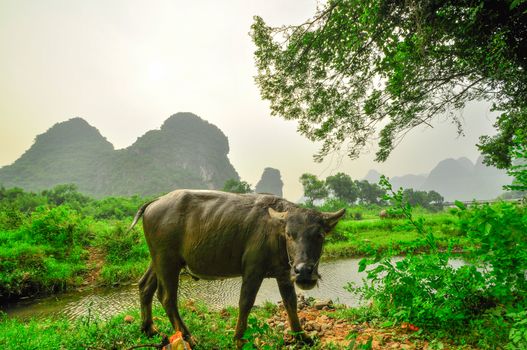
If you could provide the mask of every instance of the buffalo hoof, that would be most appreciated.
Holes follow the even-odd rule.
[[[151,325],[143,326],[141,329],[144,334],[148,337],[152,337],[160,333],[159,332],[153,325],[154,324],[149,324]]]
[[[287,340],[286,341],[287,344],[292,344],[296,343],[302,345],[307,345],[311,346],[315,344],[315,343],[314,339],[309,336],[304,332],[302,331],[303,332],[294,333],[292,337]]]
[[[192,336],[189,334],[184,336],[184,339],[190,346],[192,348],[196,347],[197,343],[196,339]]]
[[[313,346],[315,343],[314,339],[308,336],[303,333],[297,339],[297,341],[304,345]]]

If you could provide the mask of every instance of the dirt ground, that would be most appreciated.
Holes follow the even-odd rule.
[[[448,349],[453,348],[447,344],[431,344],[415,334],[419,329],[415,325],[405,324],[387,328],[373,327],[369,323],[353,324],[346,320],[331,317],[332,313],[336,312],[335,308],[331,301],[317,301],[310,303],[301,296],[299,296],[298,304],[300,320],[305,330],[311,337],[320,339],[323,345],[333,344],[344,349],[368,349],[368,346],[361,347],[371,342],[371,349]],[[286,335],[290,330],[288,324],[286,311],[280,303],[276,314],[267,320],[270,326],[281,328]]]
[[[104,263],[104,253],[97,248],[91,246],[88,250],[88,266],[89,270],[84,279],[83,283],[83,287],[91,286],[95,286],[97,282],[99,275]]]

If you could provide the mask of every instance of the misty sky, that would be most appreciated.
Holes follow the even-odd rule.
[[[36,135],[44,132],[55,123],[82,116],[118,149],[127,147],[148,130],[159,128],[165,119],[177,112],[192,112],[218,126],[229,139],[231,149],[229,157],[242,179],[255,186],[266,166],[278,168],[285,184],[284,193],[286,198],[295,201],[303,194],[298,179],[303,172],[310,172],[323,177],[342,171],[357,179],[362,178],[371,167],[390,176],[408,173],[428,173],[442,158],[466,156],[474,162],[478,155],[475,144],[480,135],[494,133],[492,126],[495,114],[489,112],[489,103],[472,104],[461,113],[465,122],[466,137],[458,137],[454,125],[439,116],[434,129],[420,128],[411,132],[386,163],[373,163],[375,148],[358,160],[352,161],[335,156],[321,164],[313,163],[312,156],[319,147],[296,133],[296,123],[270,116],[267,101],[262,101],[252,78],[256,73],[253,57],[254,46],[248,34],[253,16],[258,15],[271,25],[298,24],[315,13],[316,1],[301,0],[147,1],[0,0],[0,166],[10,164],[31,146]]]

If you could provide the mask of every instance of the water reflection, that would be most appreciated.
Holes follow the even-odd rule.
[[[137,284],[125,287],[113,288],[61,295],[60,297],[47,298],[36,301],[18,303],[14,305],[9,305],[6,310],[8,314],[13,317],[23,318],[49,316],[65,316],[70,319],[76,319],[89,316],[105,319],[128,309],[139,308],[139,301]],[[322,276],[318,288],[307,291],[301,291],[305,296],[320,299],[331,299],[336,302],[352,306],[358,305],[359,301],[358,297],[346,291],[344,287],[349,281],[360,285],[366,273],[357,273],[360,259],[347,259],[321,263],[319,270]],[[203,301],[212,309],[220,309],[226,306],[237,306],[241,284],[241,278],[235,278],[211,281],[200,280],[196,281],[190,278],[182,278],[179,291],[181,299],[186,299],[190,298]],[[265,279],[257,295],[256,304],[261,304],[267,301],[276,302],[281,300],[275,279]],[[463,264],[462,260],[454,260],[450,263],[456,267]]]

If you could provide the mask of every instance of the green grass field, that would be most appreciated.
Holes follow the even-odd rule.
[[[330,235],[324,249],[324,259],[364,256],[391,249],[403,252],[410,250],[421,249],[425,247],[419,240],[420,236],[410,224],[404,219],[380,219],[378,217],[361,220],[342,220],[337,226],[334,232]],[[425,220],[425,226],[433,231],[442,247],[447,248],[450,241],[454,241],[456,250],[461,250],[468,244],[457,224],[457,218],[444,210],[438,213],[426,213],[416,214]]]
[[[41,206],[20,219],[19,224],[12,228],[6,227],[0,230],[0,267],[3,272],[0,276],[0,299],[15,299],[21,297],[49,294],[77,288],[86,285],[109,286],[138,280],[149,264],[149,255],[140,224],[128,233],[127,229],[132,220],[133,209],[129,208],[127,214],[119,211],[116,218],[115,208],[120,201],[104,199],[104,213],[99,212],[92,206],[85,210],[67,205],[51,206]],[[363,256],[390,249],[395,249],[403,253],[408,250],[421,248],[417,233],[401,219],[378,219],[379,208],[350,207],[346,216],[328,237],[324,250],[323,259],[343,258]],[[463,238],[456,225],[456,218],[445,211],[433,214],[422,211],[427,223],[435,232],[440,241],[454,238],[458,240],[458,246],[463,248]],[[108,202],[115,204],[109,207]]]

